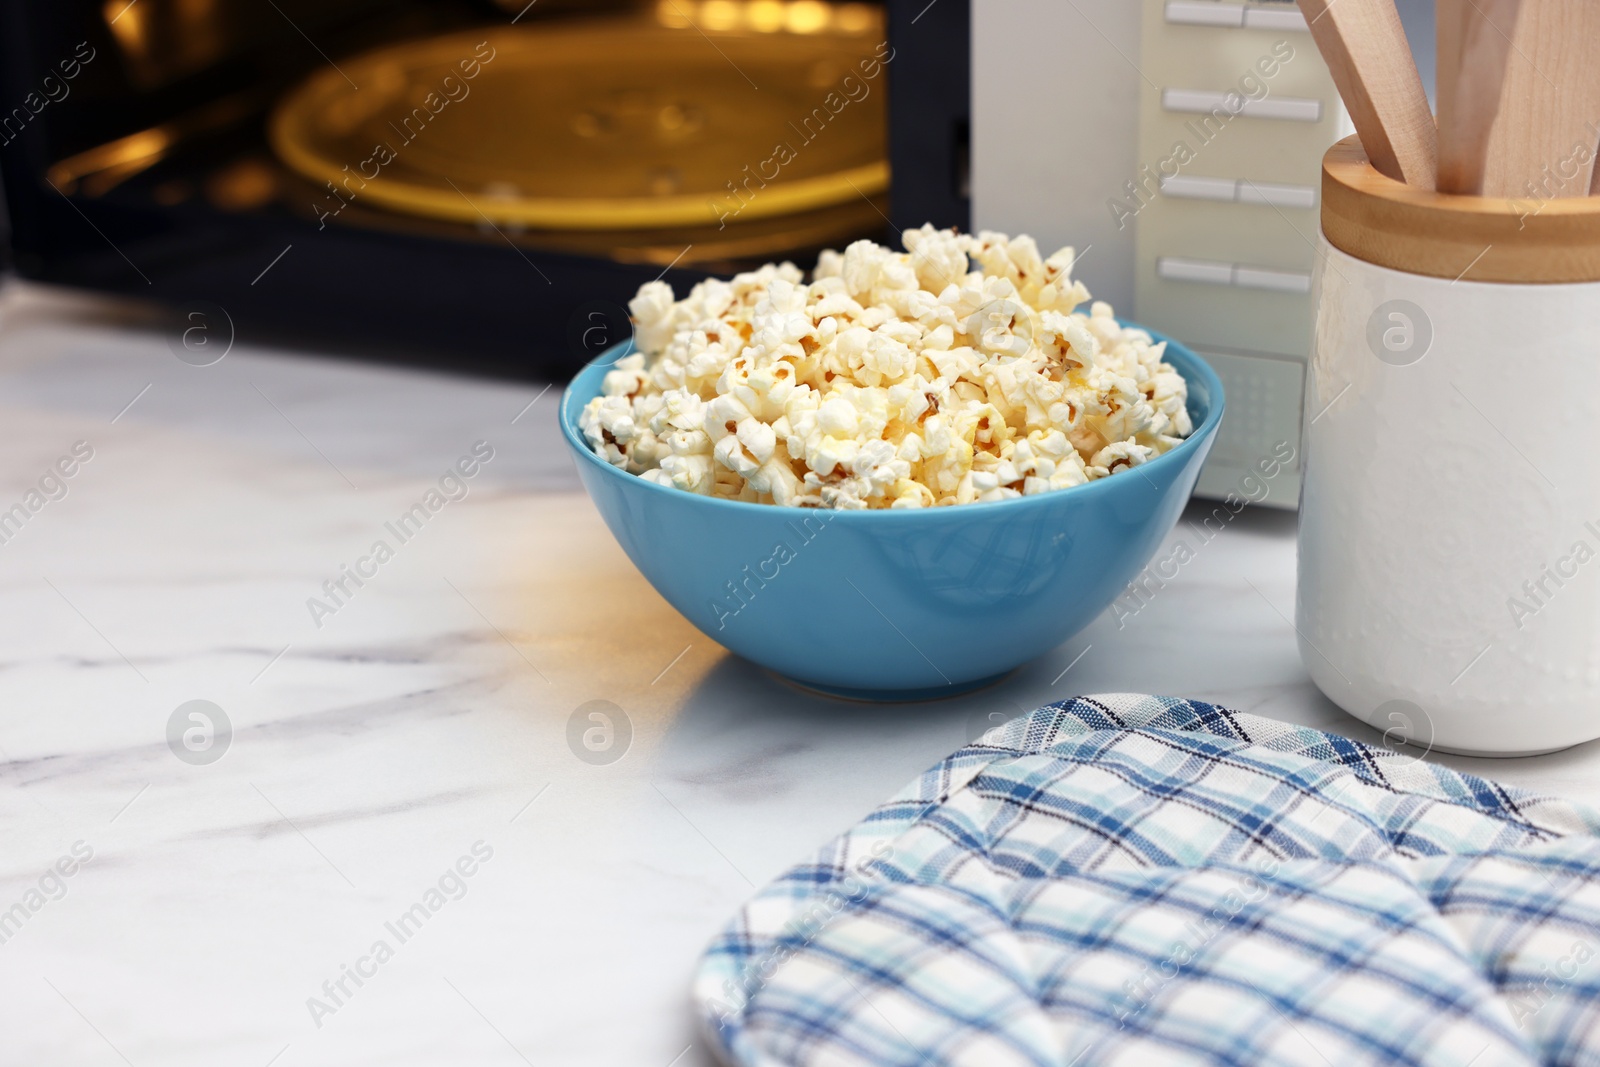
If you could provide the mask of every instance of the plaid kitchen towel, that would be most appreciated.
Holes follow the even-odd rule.
[[[1190,700],[1111,694],[1042,707],[952,754],[838,840],[755,896],[708,949],[694,981],[695,1003],[721,1056],[738,1065],[924,1065],[1257,1064],[1600,1065],[1600,813],[1331,735]]]

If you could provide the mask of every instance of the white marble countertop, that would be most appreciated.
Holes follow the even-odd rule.
[[[156,1065],[564,1064],[681,1067],[711,1062],[687,1012],[686,983],[699,951],[743,899],[962,742],[987,712],[1014,714],[1077,692],[1144,691],[1200,697],[1250,712],[1378,740],[1313,689],[1296,658],[1293,515],[1244,513],[1121,629],[1111,616],[993,689],[937,704],[877,707],[812,698],[730,656],[680,618],[635,572],[579,488],[554,424],[556,390],[240,347],[204,369],[178,361],[161,334],[131,327],[109,304],[11,286],[0,300],[0,511],[19,501],[80,440],[94,453],[0,550],[0,1033],[7,1062]],[[307,605],[480,439],[495,457],[318,628]],[[1600,743],[1515,762],[1429,757],[1515,783],[1600,802]],[[592,699],[615,702],[632,721],[632,746],[609,766],[580,761],[566,742],[569,717]],[[215,702],[233,724],[225,755],[209,765],[180,760],[166,738],[175,708],[195,699]],[[398,937],[388,928],[417,903],[440,905]],[[323,989],[349,966],[369,974],[335,999]]]

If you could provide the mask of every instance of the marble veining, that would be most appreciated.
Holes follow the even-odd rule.
[[[99,302],[15,285],[0,298],[0,501],[17,501],[74,441],[91,442],[95,456],[0,549],[0,1025],[6,1062],[160,1065],[558,1064],[702,1067],[710,1061],[687,1016],[686,981],[700,949],[743,899],[989,723],[1075,693],[1124,690],[1180,694],[1378,741],[1313,689],[1295,653],[1293,516],[1242,514],[1133,616],[1103,616],[1089,630],[985,692],[934,704],[876,707],[810,697],[729,656],[670,609],[634,571],[581,492],[556,430],[553,390],[240,347],[211,368],[178,362],[163,338]],[[319,627],[306,603],[478,440],[492,442],[494,459]],[[1600,744],[1545,757],[1502,762],[1429,756],[1508,781],[1600,802]],[[232,723],[225,754],[210,764],[181,760],[167,738],[174,709],[197,698],[216,703]],[[598,700],[624,712],[632,738],[614,763],[581,759],[569,719]],[[441,904],[401,941],[389,925],[429,899]],[[93,853],[67,877],[46,877],[76,847]]]

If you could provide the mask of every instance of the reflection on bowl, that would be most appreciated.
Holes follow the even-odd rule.
[[[1183,444],[1141,467],[1074,488],[1011,500],[918,510],[828,511],[719,500],[653,484],[605,463],[589,449],[578,428],[578,416],[626,345],[604,353],[575,377],[563,396],[559,421],[585,487],[617,540],[648,581],[702,632],[735,653],[811,688],[863,699],[926,699],[978,688],[1069,639],[1109,606],[1149,560],[1176,523],[1215,437],[1225,402],[1217,375],[1187,348],[1169,340],[1166,357],[1188,383],[1188,408],[1196,430]]]

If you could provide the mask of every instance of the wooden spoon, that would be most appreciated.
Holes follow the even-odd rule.
[[[1432,191],[1436,184],[1437,130],[1393,0],[1297,0],[1373,166],[1388,177]]]
[[[1589,195],[1594,171],[1594,153],[1600,128],[1600,85],[1600,4],[1592,0],[1521,0],[1507,62],[1498,117],[1489,141],[1483,191],[1484,196],[1534,200]]]
[[[1502,92],[1521,0],[1436,0],[1437,48],[1438,172],[1437,187],[1440,192],[1477,196],[1483,192],[1492,131],[1502,103]]]

